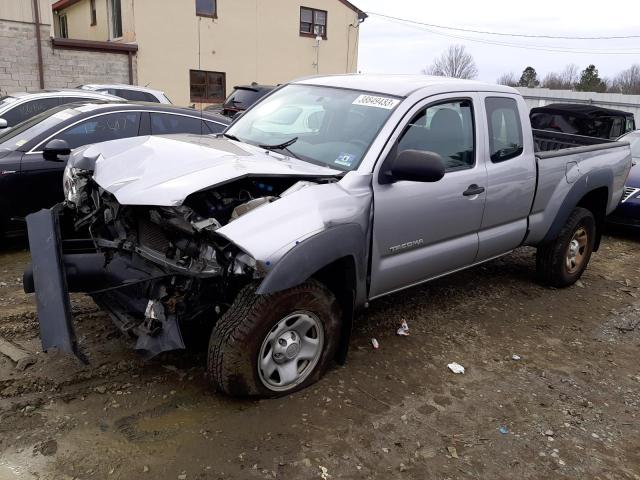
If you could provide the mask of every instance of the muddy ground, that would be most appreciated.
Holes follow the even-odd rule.
[[[608,234],[579,285],[563,290],[546,289],[534,281],[534,250],[523,249],[489,264],[377,301],[359,319],[347,365],[334,368],[318,385],[283,399],[254,401],[229,399],[210,390],[204,375],[205,352],[173,353],[145,362],[131,350],[132,341],[122,336],[89,299],[75,295],[73,305],[80,344],[91,362],[85,367],[65,357],[39,353],[35,364],[22,371],[0,354],[0,479],[239,479],[266,478],[303,479],[433,478],[444,479],[561,478],[640,479],[640,236]],[[0,252],[0,335],[35,352],[39,346],[34,299],[22,293],[19,278],[29,255],[19,249]],[[411,335],[403,338],[394,333],[403,318],[409,323]],[[464,375],[455,375],[446,368],[454,360],[467,368]],[[379,339],[380,350],[371,349],[371,337]]]

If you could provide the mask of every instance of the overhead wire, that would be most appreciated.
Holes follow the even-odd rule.
[[[412,21],[385,16],[387,21],[426,32],[436,35],[479,43],[528,50],[533,50],[544,51],[554,53],[567,53],[597,55],[640,55],[640,48],[634,47],[628,49],[618,47],[616,51],[609,49],[605,50],[595,49],[586,49],[567,47],[536,45],[526,45],[495,40],[482,39],[448,33],[439,32],[427,27],[421,26]]]
[[[609,40],[632,39],[640,39],[640,35],[602,36],[560,36],[552,35],[530,34],[524,34],[501,32],[496,32],[448,26],[416,21],[374,12],[365,12],[369,15],[405,22],[428,27],[472,33],[499,36],[530,38],[551,39],[576,40]]]

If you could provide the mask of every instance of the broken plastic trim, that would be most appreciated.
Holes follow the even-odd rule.
[[[45,352],[53,348],[75,355],[82,361],[87,363],[86,359],[80,354],[72,321],[71,309],[62,254],[58,218],[59,204],[52,209],[41,211],[26,216],[33,271],[33,281],[36,294],[38,318],[39,322],[42,347]]]

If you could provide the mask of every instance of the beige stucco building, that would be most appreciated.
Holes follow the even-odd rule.
[[[347,0],[58,0],[52,5],[55,36],[88,41],[137,43],[137,83],[164,91],[176,104],[217,103],[230,93],[234,85],[251,83],[278,84],[305,75],[355,72],[357,68],[359,25],[367,16]]]

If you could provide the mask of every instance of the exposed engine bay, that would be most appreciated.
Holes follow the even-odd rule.
[[[152,356],[164,351],[184,347],[180,326],[190,322],[212,324],[230,305],[240,289],[248,283],[264,276],[264,269],[251,256],[215,232],[220,228],[247,214],[309,186],[336,181],[331,178],[246,177],[189,195],[180,206],[123,206],[109,193],[91,179],[91,171],[65,172],[66,214],[71,214],[75,230],[88,233],[97,251],[104,255],[105,268],[113,270],[117,283],[89,293],[104,310],[108,311],[120,329],[137,337],[137,348]]]

